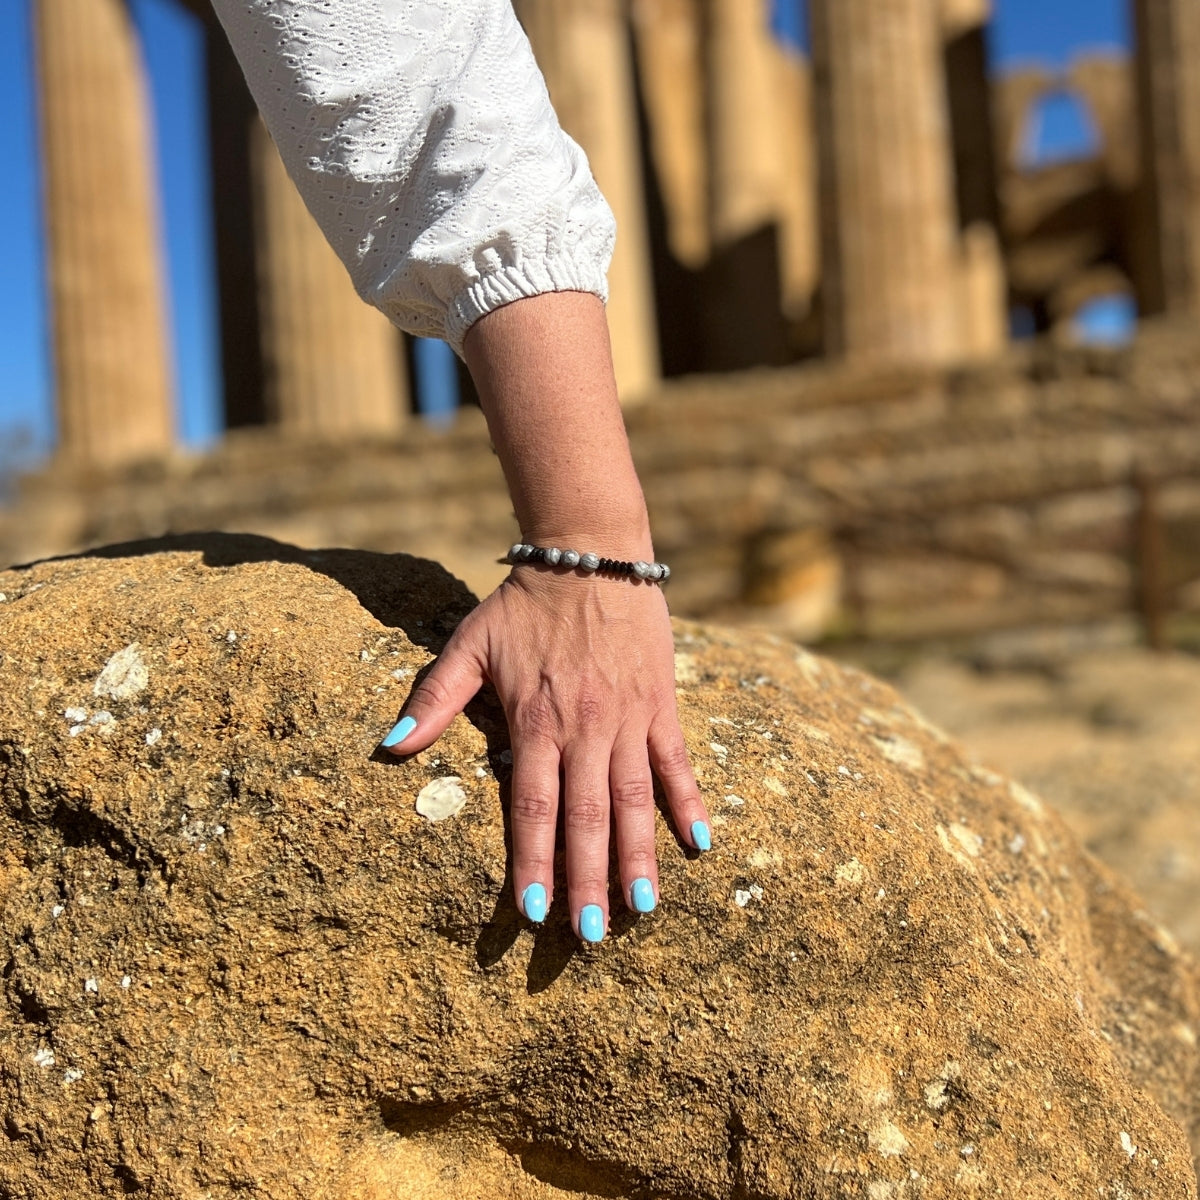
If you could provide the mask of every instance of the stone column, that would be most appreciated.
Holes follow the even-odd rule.
[[[652,391],[658,383],[660,372],[631,49],[631,32],[621,0],[518,0],[516,10],[529,37],[562,127],[585,149],[596,181],[617,218],[617,243],[609,275],[608,317],[618,389],[623,401],[637,400]]]
[[[991,15],[991,0],[941,0],[944,54],[959,235],[960,304],[962,353],[967,358],[986,359],[998,355],[1008,341],[1007,283],[1000,227],[999,196],[991,86],[987,60],[986,27]]]
[[[710,104],[708,121],[711,164],[709,183],[711,232],[715,245],[728,245],[777,220],[781,185],[777,82],[780,73],[769,27],[768,0],[707,0],[705,42]]]
[[[706,260],[709,248],[705,86],[699,0],[633,0],[632,13],[639,79],[647,117],[650,153],[665,210],[668,244],[672,254],[681,265],[697,270]]]
[[[827,352],[856,360],[944,362],[961,353],[954,213],[939,14],[932,0],[812,0],[810,11],[816,75],[822,211],[822,252]]]
[[[59,454],[65,462],[111,466],[168,452],[174,438],[164,278],[145,78],[135,30],[123,0],[36,0],[34,12],[39,88],[48,285],[52,316]]]
[[[1150,238],[1138,270],[1139,302],[1143,313],[1200,313],[1200,7],[1195,0],[1136,0],[1137,67],[1141,138],[1144,225]]]
[[[795,98],[795,79],[785,80],[781,52],[770,31],[768,0],[706,0],[704,38],[708,87],[709,217],[713,264],[708,290],[709,312],[705,331],[713,368],[726,369],[786,361],[788,355],[782,311],[784,190],[794,182],[784,176],[785,169],[799,169],[795,156],[797,147],[783,144],[796,136],[798,123],[783,108]]]
[[[251,132],[263,369],[267,420],[284,431],[306,437],[358,438],[398,432],[408,412],[406,374],[403,368],[401,335],[382,314],[359,298],[342,263],[326,241],[290,179],[261,120]]]
[[[814,300],[820,277],[820,257],[817,162],[812,68],[808,59],[799,52],[784,46],[773,47],[777,68],[780,178],[780,248],[782,299],[783,310],[791,321],[799,321],[808,314]]]

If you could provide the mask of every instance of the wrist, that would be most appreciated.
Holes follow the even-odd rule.
[[[542,519],[522,525],[521,542],[544,548],[573,549],[581,554],[592,553],[604,558],[652,561],[654,556],[648,521],[644,520],[637,524],[611,524],[593,519],[587,521],[567,522]]]

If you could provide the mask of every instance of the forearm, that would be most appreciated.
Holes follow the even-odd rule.
[[[468,330],[463,349],[503,468],[523,537],[535,544],[595,552],[603,556],[652,560],[653,555],[643,495],[633,464],[616,391],[604,306],[596,296],[578,292],[557,292],[517,301],[483,317]]]

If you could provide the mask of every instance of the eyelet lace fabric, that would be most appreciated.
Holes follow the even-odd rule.
[[[559,127],[541,75],[509,0],[211,0],[287,170],[362,295],[408,333],[446,339],[459,354],[466,331],[481,316],[511,301],[552,291],[583,290],[607,299],[606,275],[616,233],[612,214],[594,182],[583,151]]]

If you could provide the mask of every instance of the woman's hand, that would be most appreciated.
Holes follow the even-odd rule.
[[[609,817],[615,818],[618,860],[625,903],[634,911],[650,912],[658,898],[652,771],[660,778],[677,828],[684,841],[700,850],[709,848],[708,816],[689,763],[676,712],[672,635],[665,599],[656,585],[521,565],[463,621],[428,674],[415,689],[397,729],[403,733],[410,718],[416,726],[389,750],[408,755],[433,744],[486,680],[494,684],[507,716],[513,751],[511,807],[514,888],[518,905],[530,920],[541,921],[552,898],[556,825],[561,806],[565,828],[568,897],[573,928],[584,941],[599,942],[608,926]]]

